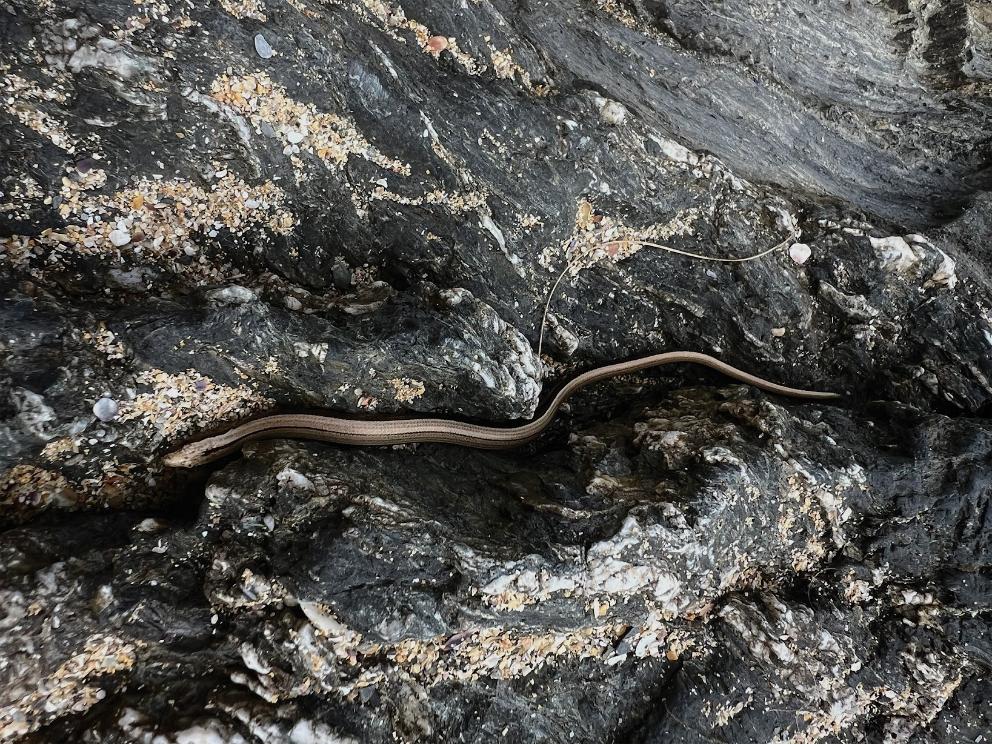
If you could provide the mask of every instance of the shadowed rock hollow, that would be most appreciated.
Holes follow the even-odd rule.
[[[0,7],[0,741],[118,742],[585,741],[686,742],[973,741],[989,732],[992,406],[992,203],[988,195],[992,12],[978,0],[869,3],[748,2],[256,0],[164,3],[8,1]],[[268,441],[192,474],[164,469],[159,458],[187,440],[268,410],[322,409],[362,416],[433,415],[512,425],[529,419],[556,384],[588,368],[640,354],[682,349],[705,352],[775,382],[845,393],[836,405],[781,400],[689,366],[606,382],[579,394],[537,443],[499,454],[438,445],[350,448],[294,441]],[[751,263],[704,263],[645,243],[727,259],[778,249]],[[539,355],[544,302],[563,271]]]

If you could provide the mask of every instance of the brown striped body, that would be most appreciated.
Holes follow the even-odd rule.
[[[191,443],[165,456],[163,462],[170,467],[193,467],[208,463],[236,451],[249,442],[275,438],[301,438],[355,446],[384,445],[423,442],[445,443],[487,449],[511,448],[533,440],[545,430],[562,404],[580,388],[606,378],[636,372],[651,367],[674,363],[696,363],[712,368],[732,378],[771,393],[810,400],[828,400],[840,397],[837,393],[802,390],[777,384],[738,369],[711,356],[696,352],[678,351],[662,353],[593,369],[569,381],[556,395],[541,415],[526,424],[513,427],[493,427],[442,419],[420,418],[379,421],[366,421],[311,414],[275,414],[236,426],[226,432]]]

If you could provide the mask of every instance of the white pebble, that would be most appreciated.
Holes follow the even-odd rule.
[[[119,409],[117,402],[109,397],[104,397],[96,401],[93,407],[93,413],[101,422],[108,422],[117,417]]]
[[[777,337],[783,337],[786,333],[786,329],[783,327],[776,327],[771,329],[772,336]]]
[[[276,477],[280,486],[293,488],[304,491],[313,491],[316,485],[301,473],[291,468],[285,467]]]
[[[918,263],[920,259],[904,238],[900,236],[891,236],[880,238],[868,237],[873,248],[880,253],[882,267],[887,270],[898,273],[906,272],[910,270]]]
[[[656,635],[652,633],[648,633],[640,638],[634,650],[635,656],[642,658],[649,655],[654,647],[656,649],[658,641]]]
[[[286,307],[290,310],[295,311],[302,309],[302,303],[296,298],[292,296],[286,296],[284,299],[284,303]]]
[[[260,57],[267,60],[273,56],[274,52],[271,46],[262,34],[255,34],[254,41],[255,50]]]
[[[627,111],[623,104],[616,101],[606,100],[602,105],[599,112],[601,121],[606,124],[614,126],[618,126],[623,124],[627,115]]]
[[[295,145],[300,143],[305,139],[305,134],[301,132],[295,130],[291,130],[286,133],[286,138],[290,143]]]
[[[120,247],[127,244],[131,241],[131,236],[126,230],[116,229],[109,233],[109,239],[115,247]]]
[[[802,265],[811,257],[811,249],[807,244],[801,243],[795,243],[790,246],[789,250],[789,254],[795,263]]]
[[[166,524],[154,518],[148,518],[144,519],[134,527],[134,530],[143,533],[154,533],[165,529]]]

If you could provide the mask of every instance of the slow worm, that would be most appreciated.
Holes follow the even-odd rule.
[[[812,391],[787,387],[750,374],[703,353],[677,350],[595,368],[572,379],[558,392],[541,415],[528,423],[513,427],[484,426],[443,419],[416,418],[397,420],[368,421],[307,414],[276,414],[250,421],[217,435],[189,443],[164,457],[163,462],[168,467],[191,468],[211,462],[234,452],[252,441],[276,438],[300,438],[349,445],[388,445],[431,442],[452,444],[487,449],[499,449],[515,447],[533,440],[545,430],[562,404],[580,388],[609,377],[632,373],[648,368],[673,363],[695,363],[709,367],[737,380],[771,393],[810,400],[827,400],[839,398],[837,393]]]

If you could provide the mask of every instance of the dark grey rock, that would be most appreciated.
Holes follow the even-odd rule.
[[[19,0],[0,6],[0,737],[3,741],[635,741],[976,741],[990,730],[988,461],[992,458],[992,282],[989,132],[992,14],[977,0],[919,3],[673,2],[254,2],[137,6],[126,0],[48,4]],[[837,405],[800,405],[748,390],[697,368],[670,368],[584,390],[536,444],[500,455],[442,446],[343,448],[287,441],[263,443],[198,472],[163,470],[160,457],[184,441],[267,410],[322,409],[358,416],[433,415],[512,425],[530,419],[555,385],[584,369],[640,353],[699,350],[783,384],[845,393]],[[708,263],[637,244],[638,239],[720,258],[781,248],[752,263]],[[545,331],[543,360],[536,353],[546,299],[560,275]]]

